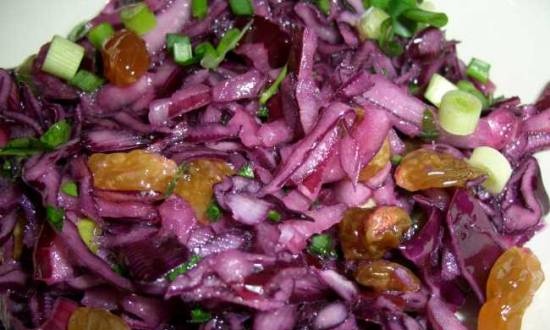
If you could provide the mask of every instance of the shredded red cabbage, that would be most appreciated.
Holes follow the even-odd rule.
[[[533,153],[550,148],[550,86],[533,105],[522,105],[518,97],[492,101],[493,83],[472,82],[490,102],[473,134],[458,137],[440,130],[435,109],[421,95],[436,72],[453,82],[467,79],[464,63],[456,56],[456,42],[446,40],[443,30],[433,27],[410,31],[410,37],[391,36],[400,54],[388,57],[384,43],[360,39],[356,25],[364,11],[363,0],[331,1],[328,13],[308,1],[253,0],[254,17],[235,17],[225,0],[209,0],[207,17],[198,20],[191,15],[191,0],[146,0],[158,20],[155,28],[142,36],[152,61],[148,72],[129,87],[107,84],[90,94],[40,70],[50,45],[43,45],[25,76],[18,70],[0,70],[0,224],[2,319],[7,329],[66,329],[71,314],[80,306],[102,308],[119,316],[131,329],[321,329],[346,330],[379,328],[397,330],[436,329],[468,329],[455,315],[473,295],[483,304],[487,277],[494,262],[508,246],[525,244],[542,226],[541,220],[550,207]],[[344,259],[338,230],[349,207],[398,206],[416,217],[398,248],[387,251],[383,258],[409,268],[421,283],[415,292],[370,290],[356,282],[353,274],[360,263]],[[411,193],[395,185],[395,168],[409,151],[420,148],[446,153],[462,159],[478,146],[490,146],[502,152],[513,166],[513,174],[502,193],[493,196],[481,187],[482,177],[461,188],[432,189]],[[92,153],[128,152],[137,148],[161,155],[179,166],[170,191],[118,191],[97,188],[87,161]],[[165,46],[166,33],[180,33],[190,37],[193,47],[204,41],[216,45],[229,28],[242,28],[250,21],[252,26],[216,69],[204,69],[198,61],[184,67],[175,64]],[[189,180],[187,164],[201,158],[225,161],[235,172],[212,185],[212,202],[200,213],[189,200],[173,192],[178,180]],[[52,150],[37,142],[53,124],[63,120],[71,123],[70,137]],[[130,1],[112,0],[90,24],[109,23],[121,29],[118,11]],[[84,67],[102,77],[100,57],[85,38],[76,41],[86,48]],[[376,161],[386,144],[391,155],[369,180],[360,179],[364,166]],[[95,251],[85,240],[78,222],[85,218],[95,223]],[[262,99],[286,64],[288,73],[267,100]],[[437,135],[426,135],[426,113],[432,116]],[[404,271],[395,273],[404,283],[414,280]],[[76,191],[67,194],[67,182],[77,185]],[[57,223],[53,211],[63,212]],[[312,247],[316,240],[327,245]]]

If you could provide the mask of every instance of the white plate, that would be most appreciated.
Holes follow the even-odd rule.
[[[450,21],[446,28],[448,36],[462,41],[458,48],[462,59],[468,61],[473,56],[486,60],[492,64],[491,76],[498,87],[498,92],[508,96],[519,95],[524,102],[532,102],[546,83],[550,80],[550,43],[547,42],[550,31],[550,0],[440,0],[435,2],[437,7],[448,14]],[[107,0],[0,0],[0,67],[11,67],[17,65],[27,56],[35,52],[55,34],[66,35],[74,25],[95,15]],[[548,229],[537,235],[529,244],[541,261],[548,279],[537,294],[524,319],[523,330],[537,330],[546,329],[550,323],[550,233]],[[537,155],[542,169],[545,186],[550,188],[550,152]]]

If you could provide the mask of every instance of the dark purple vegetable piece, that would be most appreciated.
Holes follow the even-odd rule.
[[[268,56],[268,62],[272,68],[278,68],[284,66],[288,61],[290,50],[290,35],[278,25],[263,17],[259,16],[254,16],[252,25],[241,41],[242,44],[261,44],[266,48]]]
[[[121,259],[126,266],[132,278],[138,281],[153,281],[187,260],[188,254],[187,249],[173,236],[163,238],[158,237],[126,245],[119,251]]]
[[[484,301],[485,285],[492,266],[496,260],[504,251],[507,247],[478,201],[471,196],[466,190],[461,189],[457,189],[451,201],[447,215],[447,223],[450,233],[453,251],[457,259],[462,275],[467,280],[480,302]]]
[[[47,330],[63,330],[67,329],[68,324],[70,317],[74,311],[78,308],[77,304],[71,300],[63,298],[58,298],[55,303],[51,315],[45,323],[40,326],[40,329]]]
[[[529,233],[526,235],[530,236],[532,232],[539,223],[544,214],[548,213],[550,205],[548,197],[543,185],[542,177],[538,163],[534,158],[529,157],[515,170],[507,185],[506,191],[502,197],[501,207],[503,219],[502,227],[506,233],[517,234],[522,234]]]

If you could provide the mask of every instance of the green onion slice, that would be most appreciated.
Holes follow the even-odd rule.
[[[85,51],[83,47],[77,44],[59,36],[55,36],[52,40],[44,62],[42,68],[42,70],[55,76],[68,80],[72,79],[76,74],[84,55]]]
[[[224,59],[228,52],[234,49],[238,44],[238,43],[248,30],[251,26],[253,21],[251,21],[241,30],[234,28],[227,31],[222,37],[217,47],[215,52],[213,52],[207,48],[202,59],[200,63],[204,68],[212,69],[216,68]]]
[[[99,24],[94,27],[88,32],[87,37],[90,42],[97,49],[101,49],[107,40],[111,38],[115,33],[114,29],[111,24],[105,22]]]
[[[77,184],[73,181],[66,181],[61,187],[61,191],[67,195],[73,197],[78,197],[78,188]]]
[[[491,66],[490,64],[479,59],[473,58],[467,67],[466,74],[470,77],[484,84],[489,81],[489,73]]]
[[[64,209],[55,207],[55,206],[48,205],[46,208],[46,214],[48,222],[52,225],[55,230],[61,231],[63,228],[63,224],[65,216],[65,212]]]
[[[425,139],[432,140],[437,139],[439,135],[439,132],[436,124],[435,123],[434,117],[432,112],[428,109],[426,109],[423,114],[422,126],[422,130],[420,134],[421,137]]]
[[[460,80],[457,84],[458,89],[469,93],[475,96],[480,100],[482,104],[484,109],[488,108],[491,104],[490,98],[486,97],[481,91],[477,89],[475,85],[469,81],[465,80]]]
[[[403,47],[398,43],[394,39],[395,32],[393,27],[394,23],[393,24],[394,20],[390,17],[383,22],[380,28],[380,34],[378,38],[378,44],[384,53],[391,57],[398,56],[403,53]]]
[[[192,16],[197,19],[202,19],[206,17],[208,12],[208,1],[206,0],[193,0],[192,3]]]
[[[176,63],[182,65],[186,65],[191,63],[193,59],[193,55],[192,46],[189,37],[184,37],[179,39],[173,44],[172,49],[173,58]]]
[[[278,212],[274,210],[270,210],[268,213],[267,217],[270,221],[274,222],[278,222],[282,219],[282,215]]]
[[[482,103],[478,98],[469,93],[459,90],[447,92],[441,102],[439,110],[439,118],[441,126],[445,131],[455,135],[468,135],[474,132],[478,124],[482,108]]]
[[[335,255],[335,253],[333,245],[333,241],[331,236],[327,234],[320,234],[314,235],[311,239],[311,241],[308,249],[311,254],[319,256],[324,257]]]
[[[486,180],[483,184],[486,190],[493,194],[499,194],[503,190],[512,174],[512,168],[509,162],[505,156],[497,150],[493,148],[485,146],[474,148],[471,156],[467,162],[472,166],[478,168],[486,172],[488,176]]]
[[[62,120],[55,123],[40,137],[40,141],[47,147],[51,149],[54,149],[59,146],[67,142],[70,138],[72,126],[65,120]]]
[[[200,308],[196,308],[192,310],[191,311],[191,318],[190,323],[205,323],[209,321],[212,317],[212,315],[208,312]]]
[[[412,8],[404,11],[403,16],[415,22],[427,24],[436,27],[440,28],[444,26],[448,23],[448,19],[447,14],[428,11],[418,8]]]
[[[152,30],[157,24],[155,15],[149,8],[145,3],[137,3],[137,4],[128,6],[122,9],[120,13],[120,17],[122,22],[127,29],[133,31],[139,35],[142,35]]]
[[[98,89],[104,84],[105,80],[99,77],[93,73],[83,69],[82,69],[77,72],[77,74],[68,82],[72,85],[76,87],[85,92],[92,92]]]
[[[270,87],[262,93],[259,99],[259,103],[264,106],[270,98],[277,93],[282,82],[286,76],[287,74],[287,66],[285,65],[280,71],[278,75],[272,85],[268,86]]]
[[[193,255],[188,261],[178,266],[170,271],[166,276],[167,280],[173,281],[180,275],[185,273],[191,269],[197,266],[197,265],[200,261],[202,258],[198,255]]]
[[[88,32],[90,27],[89,26],[88,21],[83,21],[75,26],[70,32],[67,37],[68,40],[75,42],[79,40],[85,36]]]
[[[97,253],[98,247],[96,242],[96,238],[99,234],[97,224],[93,221],[89,219],[83,218],[78,221],[77,225],[77,229],[80,237],[85,244],[92,253]]]
[[[441,105],[439,108],[439,121],[443,129],[448,132],[455,135],[468,135],[475,132],[481,113],[482,105],[478,98],[469,93],[459,90],[447,92],[441,101]]]
[[[235,15],[240,16],[252,16],[254,13],[254,9],[251,0],[229,0],[229,3],[232,11]]]
[[[331,6],[330,4],[330,0],[315,0],[315,2],[320,11],[324,14],[328,16],[330,13]]]
[[[362,15],[358,23],[357,27],[359,34],[362,39],[366,39],[368,38],[378,40],[382,34],[382,25],[390,16],[383,10],[377,7],[371,7]]]
[[[444,95],[448,92],[457,89],[455,85],[442,76],[438,74],[434,74],[431,78],[427,88],[425,92],[424,97],[433,104],[439,107],[439,106]]]
[[[215,201],[212,201],[208,206],[206,211],[206,215],[209,221],[210,220],[212,222],[216,222],[220,219],[221,215],[221,211],[218,205]]]
[[[260,104],[258,111],[256,112],[256,116],[262,120],[263,121],[267,121],[269,118],[269,110],[267,106],[263,104]]]
[[[246,178],[250,178],[252,179],[255,177],[253,169],[251,165],[247,163],[239,170],[238,175]]]
[[[0,149],[0,156],[7,156],[28,157],[45,150],[44,146],[39,140],[32,138],[17,138],[9,141],[7,145]]]

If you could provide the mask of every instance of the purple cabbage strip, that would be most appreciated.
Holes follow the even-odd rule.
[[[474,134],[456,137],[443,131],[432,141],[423,140],[424,113],[431,111],[438,128],[437,112],[421,97],[435,72],[454,82],[467,79],[464,63],[457,57],[457,41],[447,40],[442,29],[428,26],[409,38],[396,38],[405,51],[398,57],[387,56],[374,40],[362,40],[356,27],[365,9],[361,0],[332,1],[327,15],[311,2],[252,0],[254,16],[237,18],[226,0],[210,0],[205,18],[193,17],[191,0],[145,0],[156,16],[156,26],[142,36],[152,61],[149,70],[133,84],[122,88],[108,82],[95,92],[80,92],[74,86],[41,70],[50,45],[40,48],[27,77],[17,70],[0,70],[0,151],[12,153],[11,140],[32,141],[38,150],[20,150],[22,157],[2,156],[0,184],[0,224],[2,321],[16,329],[66,329],[70,314],[80,306],[103,308],[120,317],[130,329],[198,328],[202,330],[252,328],[256,330],[307,328],[341,330],[369,328],[400,330],[443,329],[465,330],[468,326],[455,316],[474,296],[483,304],[487,276],[496,259],[509,247],[526,243],[543,225],[542,219],[550,206],[533,153],[550,148],[550,84],[533,105],[522,105],[517,96],[496,102],[484,111]],[[398,206],[410,213],[414,224],[397,248],[388,251],[382,258],[403,265],[422,281],[416,292],[374,291],[353,280],[364,260],[344,260],[338,227],[350,207]],[[480,187],[482,180],[474,180],[463,188],[439,188],[410,193],[397,185],[394,176],[401,157],[420,147],[464,159],[478,146],[489,146],[500,150],[513,166],[513,173],[503,192],[493,196]],[[173,191],[123,191],[98,189],[87,163],[90,154],[124,152],[137,149],[153,152],[183,166],[180,178],[158,178],[172,186],[185,182],[208,209],[206,219],[196,217],[197,200],[187,200]],[[226,31],[251,23],[249,30],[216,68],[204,69],[199,62],[179,66],[166,47],[166,33],[180,33],[190,38],[194,52],[202,41],[217,46]],[[63,119],[70,124],[69,140],[52,149],[36,142],[55,123]],[[111,23],[117,31],[123,28],[119,11],[132,1],[111,1],[89,24]],[[370,163],[387,140],[391,158],[368,180],[360,179],[361,170]],[[103,77],[99,55],[86,38],[79,39],[86,52],[81,67]],[[234,172],[225,178],[210,170],[185,167],[197,160],[224,161]],[[81,219],[91,220],[98,229],[93,234],[93,249],[81,238]],[[202,324],[188,323],[197,307],[212,315]],[[495,84],[471,82],[488,98],[495,90]],[[275,91],[269,88],[285,64],[289,72]],[[328,253],[320,255],[314,245],[328,239]],[[405,283],[413,278],[400,270],[394,276]],[[211,171],[213,184],[198,176]],[[274,92],[267,101],[259,96]]]

